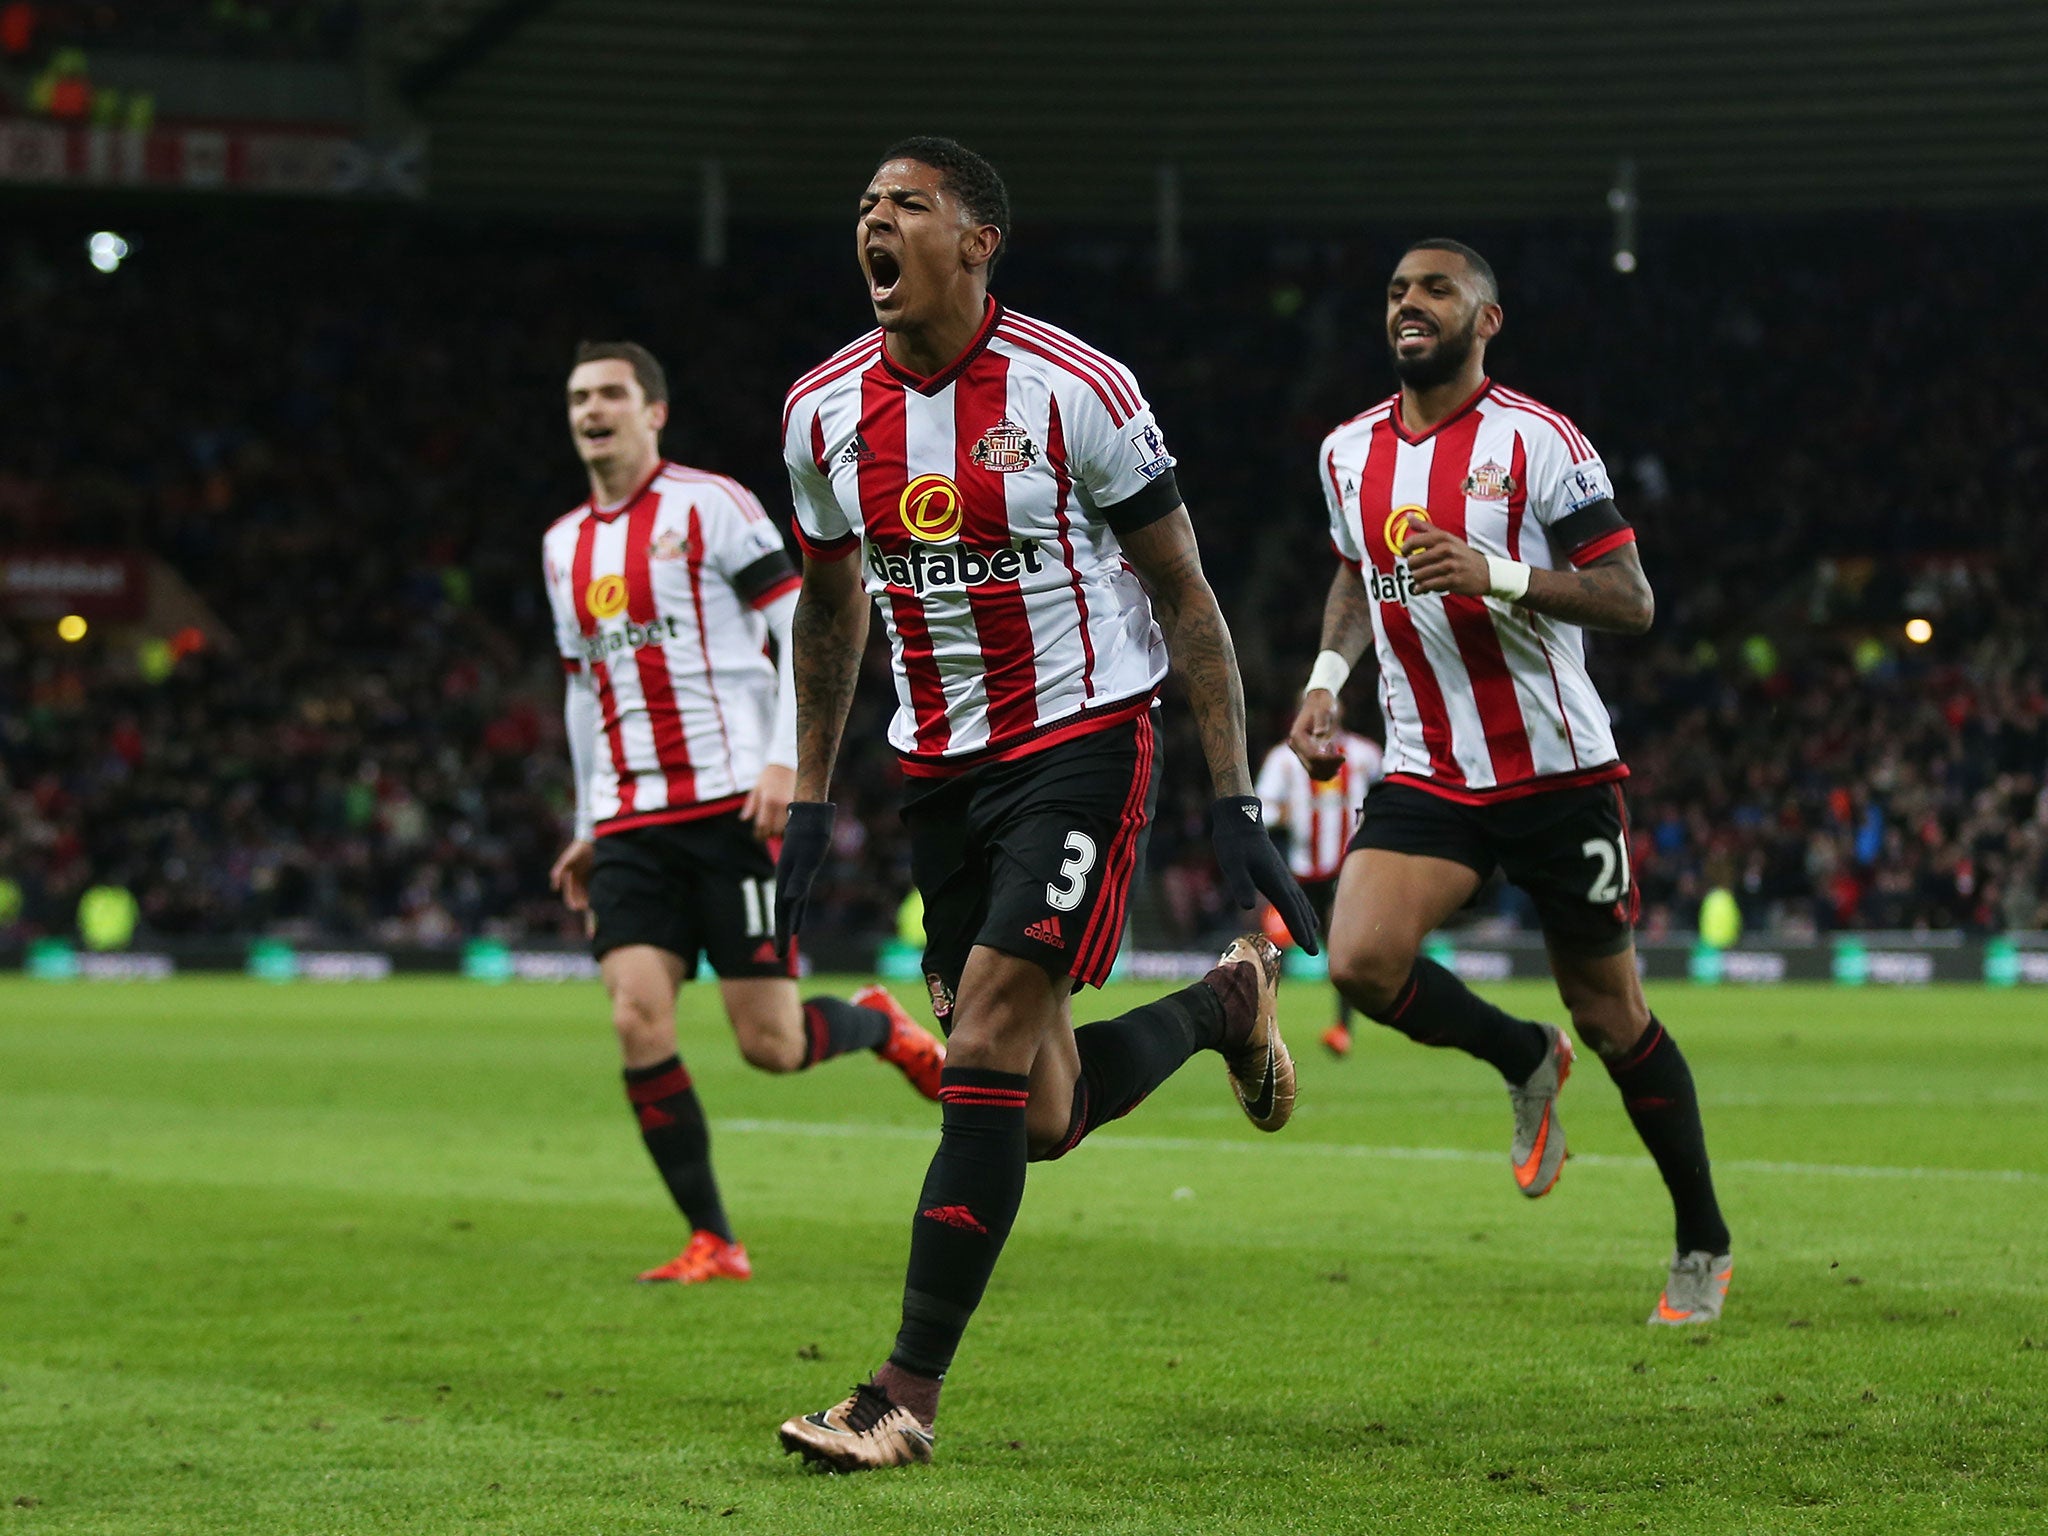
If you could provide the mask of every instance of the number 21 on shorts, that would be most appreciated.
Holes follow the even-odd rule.
[[[1601,838],[1587,839],[1582,846],[1582,853],[1596,861],[1597,869],[1587,893],[1587,901],[1602,906],[1619,902],[1628,891],[1630,875],[1628,854],[1624,835],[1613,840]]]

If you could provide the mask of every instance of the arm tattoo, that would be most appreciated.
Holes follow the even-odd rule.
[[[1374,641],[1369,597],[1361,573],[1340,562],[1326,597],[1320,648],[1338,653],[1354,668]]]
[[[1155,611],[1167,643],[1172,668],[1194,713],[1216,797],[1248,795],[1253,791],[1244,732],[1244,695],[1231,635],[1216,599],[1202,571],[1198,550],[1184,511],[1158,524],[1160,535],[1151,538],[1152,528],[1130,536],[1124,546],[1152,590]]]
[[[1655,599],[1635,546],[1629,543],[1580,569],[1560,571],[1535,570],[1520,606],[1594,630],[1628,634],[1644,634],[1654,621]]]
[[[859,583],[835,575],[815,582],[808,570],[792,619],[792,662],[797,703],[797,769],[794,799],[809,801],[826,801],[837,753],[856,686],[868,625],[868,601]]]

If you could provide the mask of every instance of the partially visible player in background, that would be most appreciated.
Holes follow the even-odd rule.
[[[1314,778],[1289,744],[1283,742],[1269,751],[1258,772],[1254,791],[1263,803],[1268,829],[1284,832],[1290,867],[1327,933],[1336,887],[1365,794],[1382,773],[1382,752],[1379,744],[1340,725],[1329,740],[1335,770],[1323,779]],[[1335,1019],[1321,1037],[1324,1046],[1340,1059],[1350,1053],[1352,1006],[1341,991],[1334,990]],[[1269,907],[1268,936],[1281,944],[1286,930]]]
[[[623,1054],[626,1089],[649,1153],[693,1233],[681,1254],[638,1278],[685,1283],[751,1276],[749,1256],[735,1239],[712,1172],[707,1122],[677,1048],[675,998],[707,953],[743,1057],[766,1072],[793,1072],[854,1050],[875,1050],[927,1097],[936,1099],[945,1049],[876,985],[845,1001],[824,995],[799,1002],[794,960],[777,957],[771,840],[780,835],[793,785],[796,729],[790,629],[799,581],[778,532],[754,497],[736,481],[662,460],[658,439],[669,413],[662,366],[637,343],[584,343],[567,384],[568,424],[589,476],[591,499],[554,523],[543,539],[546,585],[568,679],[565,716],[576,781],[575,834],[550,876],[571,910],[586,913]]]

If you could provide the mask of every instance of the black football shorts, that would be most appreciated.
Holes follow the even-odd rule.
[[[1558,951],[1596,958],[1620,953],[1630,945],[1639,901],[1630,870],[1627,810],[1619,782],[1553,789],[1488,805],[1465,805],[1400,782],[1378,785],[1366,796],[1359,826],[1349,847],[1439,858],[1467,865],[1485,881],[1497,867],[1532,898],[1547,942]]]
[[[642,826],[598,836],[589,892],[595,924],[591,950],[597,958],[625,945],[648,944],[680,956],[691,979],[695,978],[701,953],[721,978],[750,978],[793,975],[792,963],[776,957],[774,938],[774,862],[737,812],[697,820]]]
[[[947,1027],[969,952],[978,944],[1036,962],[1052,975],[1099,986],[1107,979],[1121,941],[1134,874],[1143,856],[1156,801],[1158,746],[1149,712],[1014,760],[978,766],[954,777],[914,780],[902,813],[911,836],[914,879],[924,899],[926,940],[923,963],[935,1017]]]

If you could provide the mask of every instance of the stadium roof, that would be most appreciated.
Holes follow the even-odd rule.
[[[735,218],[844,215],[881,146],[906,132],[951,132],[997,161],[1030,219],[1151,219],[1162,163],[1175,165],[1188,220],[1598,213],[1623,156],[1636,162],[1644,211],[1758,211],[2033,204],[2048,200],[2048,5],[2029,0],[1476,0],[1461,4],[1359,0],[1040,0],[1030,5],[927,0],[440,0],[459,23],[428,32],[402,70],[404,89],[431,128],[434,195],[457,204],[692,217],[709,156],[720,160]]]

